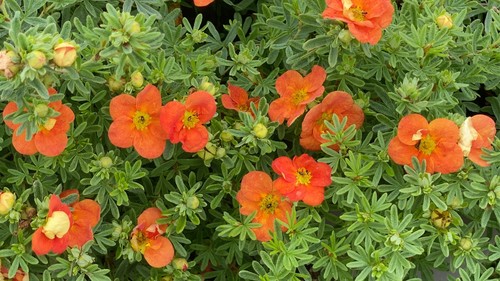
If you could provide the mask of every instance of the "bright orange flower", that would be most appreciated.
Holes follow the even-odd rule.
[[[203,91],[196,91],[188,96],[184,104],[177,101],[168,102],[161,110],[160,119],[162,128],[167,134],[169,140],[174,144],[181,142],[183,150],[187,152],[196,152],[204,148],[208,141],[208,131],[202,124],[209,122],[216,112],[216,103],[214,97],[207,92]]]
[[[243,112],[247,112],[255,116],[251,109],[250,104],[253,103],[256,107],[258,106],[259,98],[248,98],[248,94],[243,88],[236,86],[232,85],[228,82],[228,88],[229,94],[222,94],[221,99],[223,105],[226,109],[230,109]]]
[[[460,128],[460,139],[459,144],[465,156],[478,165],[484,167],[491,165],[480,157],[483,155],[482,148],[492,149],[492,145],[491,145],[496,133],[496,129],[494,120],[487,116],[482,114],[479,114],[472,117],[468,117],[463,123]]]
[[[47,106],[56,111],[60,113],[57,117],[49,118],[44,124],[40,124],[37,132],[35,133],[30,141],[26,141],[26,135],[25,131],[18,135],[18,129],[22,124],[15,124],[9,120],[5,120],[6,116],[17,111],[19,106],[14,102],[9,102],[3,112],[4,121],[9,128],[13,130],[12,143],[15,149],[20,153],[26,155],[32,155],[39,152],[43,155],[50,157],[57,156],[63,152],[67,144],[68,140],[66,133],[74,119],[74,114],[71,109],[60,101],[50,102],[48,106],[43,105],[47,111]],[[52,88],[48,89],[50,95],[56,94],[56,90]]]
[[[80,248],[87,242],[93,239],[93,235],[92,228],[95,227],[100,219],[100,208],[99,204],[92,200],[88,199],[74,203],[69,206],[63,203],[59,197],[55,195],[51,195],[49,203],[49,210],[45,225],[36,230],[32,239],[32,249],[38,255],[44,255],[51,251],[57,254],[64,252],[66,248],[76,246]],[[72,207],[73,211],[70,211],[70,206]]]
[[[276,89],[280,97],[272,102],[271,103],[269,109],[269,116],[272,121],[276,121],[282,124],[285,119],[288,119],[287,124],[289,126],[305,111],[306,105],[314,100],[323,94],[324,90],[323,84],[326,78],[326,71],[320,66],[315,65],[310,73],[303,78],[300,73],[294,70],[289,70],[276,79]]]
[[[108,132],[108,136],[112,144],[121,148],[128,148],[133,146],[140,156],[151,159],[161,156],[165,148],[167,136],[160,126],[160,111],[162,104],[160,92],[154,85],[148,84],[137,96],[136,98],[130,95],[122,94],[113,98],[110,104],[110,113],[113,120]]]
[[[341,120],[345,117],[347,118],[346,128],[354,124],[357,130],[360,128],[364,121],[364,115],[363,111],[359,106],[355,104],[352,98],[348,93],[341,91],[335,91],[327,95],[320,104],[313,107],[306,115],[302,124],[302,130],[300,138],[300,144],[304,149],[313,150],[321,150],[321,144],[327,142],[327,141],[320,136],[329,131],[323,121],[331,121],[334,114]],[[332,149],[338,150],[339,148],[338,144],[336,144],[331,146]]]
[[[438,172],[446,174],[458,171],[463,166],[463,154],[461,149],[458,144],[459,136],[459,128],[455,123],[447,119],[441,118],[436,119],[428,123],[424,116],[418,114],[409,114],[401,119],[398,126],[397,136],[391,140],[388,146],[388,154],[395,163],[402,165],[412,165],[411,160],[413,156],[417,157],[420,163],[426,159],[426,171],[430,173]]]
[[[294,156],[293,160],[285,156],[279,157],[272,162],[272,168],[280,177],[273,182],[273,186],[283,195],[287,197],[293,202],[301,200],[306,204],[313,206],[320,205],[324,199],[324,189],[331,184],[331,167],[324,163],[320,163],[316,161],[310,156],[306,154],[302,154],[301,156]]]
[[[213,2],[215,1],[213,0],[195,0],[193,1],[195,6],[199,7],[203,7],[207,6]]]
[[[8,279],[8,275],[9,269],[3,266],[2,266],[0,270],[0,277],[4,277],[2,278],[0,278],[0,280],[4,280],[21,281],[29,281],[29,275],[28,275],[20,269],[17,270],[16,273],[12,279]]]
[[[394,13],[394,8],[390,0],[379,0],[375,1],[371,0],[326,0],[327,7],[323,13],[323,18],[339,20],[347,23],[349,30],[358,41],[362,43],[368,43],[375,46],[382,36],[382,30],[389,26],[392,21],[392,17]]]
[[[153,207],[145,210],[143,212],[138,218],[138,224],[134,229],[131,236],[131,246],[134,251],[141,252],[144,256],[149,265],[156,268],[160,268],[166,266],[172,261],[174,254],[174,249],[172,243],[166,237],[161,236],[166,232],[167,224],[158,224],[156,221],[162,217],[161,210],[157,208]]]
[[[274,223],[275,219],[287,222],[287,215],[291,210],[291,203],[283,198],[279,192],[273,184],[271,177],[267,174],[261,171],[252,171],[245,175],[242,180],[240,191],[237,193],[236,198],[240,205],[240,213],[244,215],[249,215],[256,211],[256,215],[252,222],[259,223],[263,226],[252,229],[258,240],[263,242],[271,240],[270,232],[274,232]]]

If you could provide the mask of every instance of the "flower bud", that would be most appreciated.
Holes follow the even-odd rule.
[[[231,142],[234,138],[234,136],[228,131],[222,131],[221,135],[220,136],[221,140],[225,142]]]
[[[197,155],[204,160],[210,160],[214,158],[216,153],[217,148],[216,145],[210,142],[208,142],[205,147],[205,148],[197,152]]]
[[[76,48],[73,44],[66,42],[62,42],[64,43],[57,44],[54,48],[54,55],[53,60],[56,65],[60,67],[68,67],[72,65],[75,61],[77,56]]]
[[[443,211],[439,209],[436,209],[432,211],[431,216],[431,220],[433,224],[436,228],[445,229],[450,225],[451,221],[451,215],[449,211]]]
[[[226,150],[223,148],[222,147],[218,147],[216,153],[215,158],[217,159],[224,158],[222,157],[226,156]]]
[[[0,215],[4,215],[8,214],[13,207],[16,199],[14,194],[8,191],[0,193]]]
[[[141,72],[140,71],[136,71],[131,74],[131,82],[134,87],[139,88],[143,85],[144,81],[144,78]]]
[[[338,37],[340,41],[347,44],[351,42],[353,38],[353,37],[349,30],[343,30],[339,33]]]
[[[12,78],[19,70],[19,65],[16,63],[19,62],[19,58],[15,52],[11,51],[2,50],[1,52],[0,50],[0,76],[4,76],[8,79]]]
[[[100,158],[99,162],[100,162],[101,167],[106,169],[111,167],[113,165],[113,161],[110,157],[106,156],[105,156],[101,158]]]
[[[444,13],[436,18],[436,22],[439,28],[451,28],[453,25],[453,21],[449,13]]]
[[[191,196],[187,198],[186,202],[186,206],[191,209],[197,209],[199,207],[200,203],[200,202],[197,196]]]
[[[108,80],[108,86],[110,90],[114,92],[118,92],[123,90],[123,87],[126,81],[122,78],[119,79],[121,80],[116,80],[112,75]]]
[[[199,87],[199,90],[202,90],[207,92],[212,95],[214,95],[216,93],[217,89],[214,84],[207,81],[205,81],[201,83]]]
[[[140,32],[141,31],[141,27],[139,23],[135,21],[131,24],[131,25],[128,31],[129,34],[132,35]]]
[[[182,258],[175,258],[172,262],[173,267],[178,270],[186,271],[188,268],[188,263],[186,259]]]
[[[46,65],[46,57],[44,53],[40,51],[36,50],[28,54],[27,57],[28,65],[31,67],[35,69],[40,69]]]
[[[266,137],[268,132],[268,129],[263,124],[259,123],[254,126],[253,131],[254,134],[257,138],[262,139]]]
[[[468,251],[472,249],[472,240],[470,238],[466,237],[460,240],[460,248],[465,251]]]
[[[36,116],[43,118],[46,117],[49,111],[49,107],[45,104],[37,104],[34,109]]]

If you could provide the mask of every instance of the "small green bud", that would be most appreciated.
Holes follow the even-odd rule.
[[[226,150],[223,148],[222,147],[218,147],[216,153],[215,158],[217,159],[224,158],[222,157],[226,156]]]
[[[210,142],[208,142],[205,147],[205,148],[197,152],[197,155],[201,158],[206,161],[213,159],[215,157],[217,149],[216,145]]]
[[[113,160],[109,157],[107,156],[103,156],[105,157],[102,157],[99,161],[102,168],[106,168],[106,169],[111,167],[113,164]]]
[[[129,31],[128,29],[128,33],[131,35],[132,35],[140,32],[141,31],[141,27],[139,23],[135,21],[131,24]]]
[[[47,61],[45,54],[43,52],[36,50],[28,54],[27,57],[28,65],[33,68],[36,69],[40,69],[46,65],[46,61]]]
[[[230,141],[234,140],[234,136],[228,131],[222,131],[221,135],[220,136],[221,140],[225,142],[232,142]]]
[[[470,238],[466,237],[460,240],[460,248],[465,251],[468,251],[472,249],[472,240]]]
[[[36,116],[43,118],[47,116],[49,111],[49,107],[45,104],[37,104],[34,109]]]
[[[339,33],[338,37],[341,42],[348,44],[352,41],[353,37],[350,31],[348,30],[343,30]]]
[[[131,74],[131,82],[134,87],[139,88],[143,85],[144,81],[144,78],[141,72],[140,71],[136,71]]]
[[[254,134],[257,138],[262,139],[266,137],[268,132],[268,130],[266,126],[260,123],[259,123],[254,126],[253,131]]]
[[[121,80],[116,80],[112,75],[108,80],[108,86],[111,91],[116,92],[122,91],[125,83],[126,82],[125,79],[121,78],[119,79]]]
[[[444,28],[449,28],[453,27],[453,21],[449,13],[444,13],[436,18],[436,22],[439,28],[443,29]]]
[[[197,209],[199,207],[200,203],[200,202],[197,196],[191,196],[187,198],[186,202],[186,206],[191,209]]]
[[[216,93],[217,89],[213,83],[206,81],[204,81],[200,84],[199,89],[207,92],[212,95],[214,95]]]

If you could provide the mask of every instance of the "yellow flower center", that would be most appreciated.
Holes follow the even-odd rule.
[[[146,249],[150,246],[149,240],[147,237],[143,232],[140,231],[132,235],[131,242],[131,246],[134,251],[144,253]]]
[[[277,195],[271,194],[269,194],[261,200],[260,205],[260,209],[266,213],[271,214],[273,214],[274,213],[276,208],[278,207],[280,199]]]
[[[184,126],[185,127],[189,129],[190,129],[196,126],[196,125],[199,121],[198,114],[197,112],[190,111],[186,111],[184,114],[182,122],[183,122]]]
[[[308,97],[307,90],[305,89],[301,89],[296,91],[292,94],[292,101],[295,105],[299,105],[301,103]]]
[[[343,5],[343,15],[349,19],[353,21],[355,21],[360,22],[365,20],[365,15],[368,13],[357,6],[354,6],[351,0],[344,0],[342,1]]]
[[[298,169],[295,175],[296,177],[296,185],[302,184],[303,185],[309,185],[312,177],[311,173],[307,170],[304,168],[302,167]]]
[[[419,145],[418,143],[418,147],[419,151],[426,155],[431,155],[434,150],[436,146],[436,144],[433,138],[429,135],[427,135],[421,139]]]
[[[49,118],[44,124],[40,125],[39,126],[39,131],[41,131],[45,130],[49,131],[54,128],[55,125],[57,120],[53,118]]]
[[[137,130],[141,131],[145,129],[151,123],[151,119],[150,115],[141,111],[136,111],[133,118],[133,122]]]
[[[46,224],[42,227],[42,231],[48,239],[54,239],[55,237],[60,238],[67,234],[70,228],[70,220],[68,216],[65,212],[61,211],[54,211],[50,217],[47,220]]]

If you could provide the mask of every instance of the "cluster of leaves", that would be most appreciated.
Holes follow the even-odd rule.
[[[72,68],[31,70],[10,80],[0,79],[1,100],[46,99],[46,85],[54,85],[77,116],[68,134],[69,142],[62,155],[52,158],[40,155],[22,156],[12,148],[9,130],[0,125],[0,186],[17,194],[17,200],[9,214],[0,217],[0,261],[12,278],[18,269],[29,272],[30,280],[121,280],[126,276],[132,280],[378,280],[434,280],[435,270],[450,272],[450,280],[498,280],[500,276],[500,166],[500,141],[496,140],[486,158],[492,165],[483,169],[467,161],[459,172],[447,175],[425,173],[425,164],[413,163],[413,168],[397,166],[387,156],[387,144],[394,135],[400,118],[408,113],[419,113],[432,118],[445,117],[460,123],[465,117],[480,112],[500,121],[500,13],[497,1],[453,0],[396,1],[394,19],[377,46],[362,44],[342,33],[346,25],[320,17],[326,5],[324,0],[306,0],[216,1],[212,6],[199,10],[189,1],[137,0],[117,1],[87,0],[0,0],[0,44],[24,49],[38,42],[40,48],[54,38],[73,40],[79,45],[79,57]],[[268,103],[278,97],[274,86],[277,76],[290,69],[308,72],[314,64],[323,66],[328,74],[325,84],[326,92],[341,90],[352,94],[367,116],[362,129],[345,128],[345,121],[335,117],[326,125],[334,134],[324,136],[333,143],[343,140],[338,152],[327,147],[311,155],[331,166],[333,184],[327,188],[323,205],[314,208],[295,202],[289,221],[278,222],[271,241],[263,243],[254,240],[252,217],[240,216],[235,198],[242,177],[250,171],[261,170],[270,173],[271,162],[279,156],[295,156],[304,152],[299,143],[300,121],[288,127],[270,121],[267,116]],[[146,82],[158,85],[164,102],[183,99],[193,88],[213,91],[216,98],[227,91],[227,81],[247,89],[251,96],[261,98],[258,107],[252,106],[255,118],[218,107],[218,113],[209,123],[210,143],[217,149],[195,154],[185,153],[179,145],[168,144],[161,158],[145,160],[131,149],[118,149],[109,142],[106,132],[110,125],[109,102],[118,92],[136,93],[141,89],[131,79],[139,71]],[[62,255],[35,256],[31,250],[31,234],[41,224],[37,216],[44,217],[47,196],[76,187],[82,196],[94,199],[101,205],[101,221],[94,230],[95,239],[80,249],[73,248]],[[130,246],[130,235],[140,213],[150,206],[158,206],[167,217],[167,236],[175,247],[175,255],[189,261],[189,269],[185,271],[172,264],[160,269],[151,269]],[[440,29],[435,19],[446,12],[452,15],[453,27]],[[269,129],[264,137],[257,137],[253,129],[259,123]],[[217,21],[205,21],[212,15],[220,16]]]

